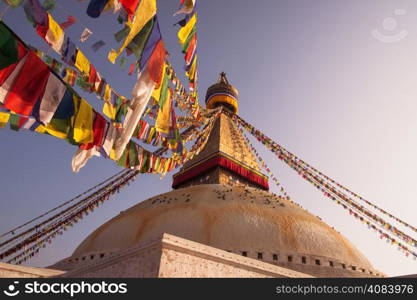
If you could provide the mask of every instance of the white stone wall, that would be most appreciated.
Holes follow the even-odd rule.
[[[132,277],[169,277],[194,278],[203,277],[207,278],[224,277],[243,277],[247,278],[266,277],[312,277],[309,275],[287,269],[260,261],[242,256],[194,242],[168,234],[164,234],[162,238],[120,251],[116,252],[105,258],[91,262],[58,277],[99,277],[103,278]]]

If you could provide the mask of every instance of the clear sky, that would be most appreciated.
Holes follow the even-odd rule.
[[[237,0],[199,0],[198,48],[200,100],[204,101],[205,89],[217,80],[219,72],[225,71],[230,81],[240,92],[240,115],[275,140],[303,159],[366,198],[412,224],[416,225],[417,110],[417,3],[412,0],[349,0],[263,0],[259,1]],[[113,162],[94,157],[77,175],[71,172],[70,162],[76,148],[56,138],[27,131],[16,132],[3,128],[0,132],[1,193],[0,232],[5,231],[67,200],[120,170]],[[368,257],[375,267],[389,275],[417,273],[417,262],[405,256],[328,199],[258,144],[259,150],[294,200],[342,233]],[[170,190],[171,176],[161,180],[156,175],[141,175],[137,180],[41,252],[39,256],[29,261],[29,265],[46,266],[70,255],[77,245],[97,227],[123,210],[151,196]],[[85,14],[86,2],[57,0],[58,6],[53,13],[57,20],[64,21],[68,13],[76,16],[79,22],[67,31],[75,42],[86,26],[95,33],[88,41],[80,46],[105,78],[124,95],[129,96],[134,80],[127,70],[110,64],[105,58],[110,47],[116,46],[112,35],[121,28],[112,14],[93,20]],[[158,0],[161,29],[177,73],[181,73],[182,59],[173,22],[172,14],[178,6],[178,1]],[[26,41],[46,51],[46,46],[26,20],[21,8],[7,11],[4,21]],[[90,51],[90,45],[102,38],[109,44],[96,53]],[[84,95],[98,110],[100,102],[92,95]],[[6,7],[1,1],[0,12]],[[272,191],[277,191],[271,182]]]

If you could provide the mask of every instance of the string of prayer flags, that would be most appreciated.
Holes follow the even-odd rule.
[[[129,107],[123,123],[123,129],[120,135],[116,138],[115,145],[115,158],[119,160],[127,144],[131,138],[138,123],[143,114],[155,88],[158,88],[161,82],[162,72],[166,56],[166,52],[163,41],[159,40],[156,44],[150,57],[147,65],[145,69],[140,69],[142,70],[132,91],[132,98],[130,107]]]
[[[92,34],[92,31],[90,29],[86,28],[85,28],[82,33],[80,37],[80,42],[84,43]]]
[[[16,66],[17,62],[26,54],[26,50],[18,40],[14,36],[4,25],[3,23],[0,23],[0,70],[1,68],[0,75],[0,85],[4,83],[5,78],[7,78]]]
[[[103,113],[114,121],[120,123],[124,116],[123,115],[124,110],[120,109],[120,105],[127,102],[128,100],[122,96],[116,94],[95,69],[94,65],[90,64],[90,72],[88,77],[80,73],[80,74],[68,67],[64,67],[51,57],[38,50],[36,50],[37,55],[51,68],[58,74],[60,74],[64,82],[71,86],[77,85],[82,88],[85,92],[94,93],[101,99],[105,100],[103,107]]]
[[[185,62],[184,68],[189,81],[189,93],[188,97],[192,108],[192,113],[197,119],[201,117],[200,107],[198,104],[198,98],[197,75],[197,55],[196,51],[197,45],[197,36],[196,29],[197,17],[197,13],[193,10],[189,13],[193,15],[191,16],[189,15],[185,18],[186,24],[179,29],[178,34],[178,39],[181,46],[184,54],[184,58]]]
[[[52,16],[46,12],[44,8],[40,5],[39,0],[27,0],[25,3],[25,11],[29,18],[31,18],[36,26],[36,30],[39,35],[44,38],[47,43],[52,47],[55,52],[61,55],[63,61],[64,61],[71,66],[73,66],[85,76],[90,76],[90,68],[93,66],[81,50],[72,42]],[[81,84],[88,82],[88,79],[81,80],[78,77],[78,81]],[[102,98],[100,94],[100,89],[93,90]],[[101,43],[96,45],[96,47],[102,47]],[[100,82],[96,84],[100,86]],[[119,93],[114,92],[115,94]]]
[[[13,237],[7,244],[14,243],[8,248],[3,250],[0,254],[0,259],[15,255],[6,262],[10,263],[19,264],[35,256],[39,252],[40,248],[45,248],[47,244],[51,244],[52,240],[56,237],[63,234],[63,232],[71,228],[82,219],[107,200],[110,199],[110,196],[129,184],[137,176],[138,172],[134,171],[128,171],[114,178],[110,182],[94,191],[73,205],[73,209],[65,209],[47,220],[37,224],[28,230]]]
[[[351,198],[339,189],[329,181],[327,181],[300,159],[275,142],[248,123],[241,118],[235,115],[234,120],[240,124],[259,141],[274,153],[276,154],[278,158],[284,162],[298,173],[302,178],[306,180],[322,191],[324,195],[334,201],[345,209],[349,209],[349,212],[361,221],[372,226],[375,230],[378,226],[398,237],[407,244],[417,249],[417,241],[402,231],[386,221]],[[408,249],[406,246],[401,246],[404,251],[417,257],[417,254]],[[382,231],[380,232],[391,239],[393,239]]]

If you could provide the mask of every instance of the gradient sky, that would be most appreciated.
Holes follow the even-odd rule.
[[[415,226],[416,222],[417,111],[417,1],[365,0],[263,0],[259,1],[237,0],[199,0],[198,48],[200,100],[204,99],[205,89],[217,80],[219,72],[225,71],[231,83],[240,90],[240,115],[290,151],[369,200]],[[94,157],[78,174],[72,173],[70,163],[76,148],[59,139],[26,131],[16,132],[4,128],[0,132],[1,192],[0,233],[67,200],[120,170],[112,161]],[[266,150],[261,144],[257,144],[260,152],[294,200],[343,234],[366,255],[376,268],[392,276],[417,272],[417,262],[405,256],[324,196]],[[97,227],[123,210],[154,195],[171,190],[171,175],[162,180],[156,175],[141,175],[138,179],[45,249],[27,265],[46,266],[70,255],[77,245]],[[135,79],[118,66],[111,65],[106,59],[108,48],[116,46],[112,35],[121,28],[111,14],[93,20],[85,14],[86,2],[57,0],[58,6],[52,14],[61,22],[69,14],[75,15],[80,21],[67,31],[76,42],[85,26],[95,33],[81,48],[113,87],[128,97]],[[176,70],[180,74],[183,62],[176,36],[172,15],[180,1],[158,0],[159,16],[162,32]],[[7,10],[3,20],[27,42],[46,50],[47,46],[33,31],[21,9]],[[97,53],[90,51],[90,45],[102,38],[109,43]],[[94,96],[82,95],[99,110],[100,103]],[[378,29],[379,39],[371,34]],[[272,192],[278,191],[270,182]],[[1,1],[0,12],[6,7]],[[394,38],[396,43],[386,43]]]

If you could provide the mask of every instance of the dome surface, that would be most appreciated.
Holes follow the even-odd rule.
[[[243,187],[234,187],[217,184],[209,184],[187,187],[156,196],[140,203],[121,213],[101,226],[86,238],[73,253],[72,257],[79,257],[92,253],[117,251],[158,237],[163,233],[171,234],[210,246],[240,254],[244,252],[250,257],[256,258],[256,254],[263,253],[265,260],[266,256],[271,257],[271,264],[273,255],[298,258],[315,262],[319,265],[330,262],[344,266],[354,266],[369,273],[373,268],[367,259],[344,237],[319,219],[292,202],[275,196],[270,193],[255,188]]]

